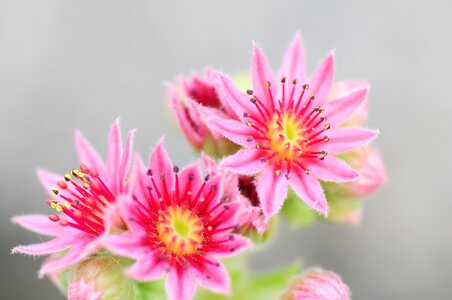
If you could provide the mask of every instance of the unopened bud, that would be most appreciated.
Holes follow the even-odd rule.
[[[350,300],[350,292],[349,288],[341,279],[337,274],[319,269],[311,269],[300,275],[299,277],[295,278],[289,286],[288,290],[282,295],[281,300]]]
[[[96,256],[85,260],[79,263],[72,271],[68,289],[68,300],[109,300],[134,299],[135,293],[133,283],[124,275],[122,266],[118,258],[110,256]]]

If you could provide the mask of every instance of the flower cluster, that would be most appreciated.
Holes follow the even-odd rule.
[[[207,68],[203,76],[194,75],[189,78],[179,78],[172,84],[167,84],[170,107],[184,135],[202,158],[182,169],[171,163],[161,140],[151,153],[147,165],[132,149],[135,130],[129,132],[123,149],[118,119],[112,126],[108,138],[108,155],[105,163],[86,139],[78,131],[74,138],[80,166],[61,176],[39,169],[38,177],[50,194],[47,204],[55,211],[49,215],[27,215],[14,217],[12,221],[27,229],[53,238],[43,243],[15,247],[12,252],[30,255],[51,255],[39,271],[40,276],[47,275],[72,299],[152,299],[162,292],[170,299],[214,299],[216,294],[247,295],[245,284],[256,288],[251,275],[242,276],[239,283],[227,273],[246,272],[243,265],[238,268],[222,263],[225,257],[241,258],[236,254],[256,243],[264,243],[272,232],[284,201],[292,192],[312,211],[332,222],[356,224],[361,216],[361,200],[382,185],[386,180],[383,162],[377,151],[369,144],[377,135],[377,131],[362,128],[367,120],[368,83],[357,81],[334,83],[334,54],[330,53],[311,76],[306,76],[305,57],[300,35],[296,34],[285,55],[280,68],[275,76],[260,47],[253,45],[251,72],[252,86],[242,91],[230,77],[212,68]],[[281,299],[349,299],[349,288],[333,273],[316,270],[306,273],[289,286]],[[276,292],[263,292],[275,296],[281,293],[283,286]],[[197,293],[197,285],[204,288]]]

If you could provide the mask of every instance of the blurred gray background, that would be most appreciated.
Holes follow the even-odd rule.
[[[38,242],[41,238],[9,223],[12,215],[36,212],[51,213],[45,202],[47,195],[33,173],[38,165],[60,173],[76,166],[73,138],[73,130],[78,127],[104,155],[106,148],[106,132],[116,116],[122,116],[122,129],[139,128],[135,148],[145,156],[161,135],[166,134],[166,145],[174,160],[181,166],[195,158],[190,148],[167,117],[163,83],[177,75],[201,71],[208,63],[232,73],[249,68],[251,42],[254,38],[260,43],[275,69],[296,30],[301,29],[304,38],[310,72],[332,47],[337,49],[337,79],[368,79],[372,84],[370,99],[370,127],[379,127],[381,134],[376,143],[386,158],[389,184],[367,200],[363,224],[360,228],[320,225],[298,233],[283,229],[273,247],[253,257],[253,265],[257,270],[279,266],[301,257],[307,265],[318,265],[339,273],[352,289],[354,299],[452,299],[452,258],[452,196],[446,185],[451,184],[452,140],[450,120],[452,105],[450,93],[452,74],[452,7],[451,1],[273,1],[153,1],[0,1],[0,188],[1,206],[0,299],[63,299],[47,280],[38,280],[36,273],[42,260],[8,253],[13,245]]]

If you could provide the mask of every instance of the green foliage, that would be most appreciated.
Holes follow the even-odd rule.
[[[315,223],[319,216],[316,212],[301,200],[291,188],[281,210],[281,214],[288,222],[291,228],[298,229],[310,226]]]

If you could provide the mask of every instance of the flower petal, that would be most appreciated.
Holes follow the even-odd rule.
[[[201,134],[204,135],[210,132],[214,139],[218,139],[222,137],[222,135],[215,131],[205,126],[204,120],[205,116],[212,117],[217,117],[226,119],[230,118],[223,112],[220,109],[209,107],[204,106],[188,98],[187,102],[189,110],[193,120],[196,119],[199,124],[204,127],[205,134]],[[198,127],[197,130],[201,130],[201,127]]]
[[[12,249],[12,253],[20,253],[30,255],[46,255],[52,253],[58,252],[82,243],[88,240],[86,233],[85,235],[77,234],[79,235],[72,234],[68,235],[59,236],[48,241],[42,243],[20,246],[18,246]]]
[[[264,169],[261,174],[257,178],[257,193],[258,193],[262,208],[265,214],[267,219],[273,216],[281,207],[283,202],[287,195],[288,189],[288,181],[284,174],[283,170],[278,169],[276,165],[272,164],[268,164]]]
[[[353,180],[358,179],[360,175],[357,171],[348,166],[344,161],[331,155],[327,155],[323,161],[317,160],[312,160],[307,166],[314,175],[319,178],[326,181],[341,182],[345,182]]]
[[[252,137],[258,132],[253,128],[245,125],[237,121],[229,119],[224,119],[216,117],[203,118],[206,123],[211,129],[216,131],[235,143],[247,147],[253,147],[256,143]]]
[[[142,236],[135,233],[126,232],[116,235],[112,235],[108,237],[104,240],[104,246],[110,251],[118,255],[135,259],[137,259],[144,253],[149,251],[149,248],[144,245],[143,242]]]
[[[95,168],[101,176],[105,174],[105,165],[102,159],[96,150],[82,134],[82,133],[76,130],[74,138],[75,140],[75,145],[77,154],[80,164],[84,164],[91,168]]]
[[[212,249],[205,251],[216,257],[226,258],[236,254],[239,252],[252,247],[252,242],[247,238],[243,236],[235,234],[224,234],[214,238],[212,242]],[[216,245],[215,241],[220,241],[222,242]],[[228,241],[224,242],[225,239],[228,239]]]
[[[324,60],[316,70],[308,81],[310,94],[314,94],[316,98],[316,105],[322,106],[326,101],[331,89],[333,83],[334,75],[334,52],[331,52]]]
[[[181,193],[185,193],[189,191],[191,191],[192,195],[196,195],[196,194],[201,186],[203,179],[202,181],[202,176],[201,171],[197,163],[194,163],[182,169],[182,170],[179,175],[179,185]]]
[[[230,294],[230,280],[229,275],[226,269],[223,265],[213,258],[206,258],[214,263],[212,264],[204,264],[199,269],[195,268],[195,275],[197,280],[201,286],[205,288],[213,291],[217,293],[228,295]]]
[[[120,129],[119,124],[119,118],[115,120],[115,121],[111,127],[109,134],[108,140],[107,159],[106,165],[107,171],[111,180],[110,185],[110,189],[111,187],[113,193],[117,193],[119,190],[120,181],[119,174],[119,170],[121,161],[122,153],[122,145]]]
[[[119,171],[119,192],[125,192],[124,188],[124,184],[123,184],[129,174],[129,170],[132,158],[132,153],[134,136],[136,130],[134,129],[129,131],[127,138],[125,150],[122,159]]]
[[[130,267],[126,271],[127,275],[132,278],[137,280],[144,281],[151,281],[156,280],[162,277],[165,273],[167,269],[167,264],[163,260],[159,259],[159,254],[152,252],[151,253],[145,254],[139,257],[135,263]]]
[[[172,165],[170,160],[163,147],[163,138],[158,143],[155,149],[151,152],[150,160],[149,169],[152,170],[153,176],[160,193],[162,194],[166,191],[170,192],[172,190],[174,179]]]
[[[143,210],[143,206],[145,201],[141,198],[132,199],[133,197],[128,196],[126,197],[122,197],[118,204],[121,214],[122,218],[128,226],[129,230],[135,234],[145,234],[146,230],[143,225],[140,221],[142,217],[141,216],[147,214]],[[147,205],[145,209],[150,209]],[[136,202],[140,201],[140,203]]]
[[[292,175],[290,180],[290,184],[293,189],[298,196],[306,203],[312,208],[325,216],[329,215],[328,214],[328,204],[326,199],[322,188],[319,181],[314,174],[305,174],[305,172],[298,167],[294,167]]]
[[[180,127],[187,138],[196,148],[200,148],[202,146],[203,138],[192,126],[192,120],[190,120],[188,115],[186,111],[186,107],[183,105],[183,101],[178,94],[177,90],[171,85],[167,83],[167,93],[169,94],[170,102],[170,107],[172,110]]]
[[[328,121],[333,127],[338,126],[344,123],[352,114],[358,107],[360,107],[367,97],[369,88],[367,87],[355,91],[351,93],[326,104],[326,110],[328,117]]]
[[[305,74],[306,70],[305,59],[305,55],[301,37],[301,35],[298,31],[288,48],[283,58],[280,69],[277,76],[276,80],[280,80],[282,77],[286,77],[285,91],[285,95],[289,95],[294,80],[297,80],[300,84],[297,85],[298,89],[296,89],[294,94],[297,95],[305,81]],[[280,95],[279,99],[282,99],[282,91],[280,91]],[[285,104],[290,103],[286,99]]]
[[[12,218],[12,223],[17,224],[26,229],[32,231],[36,233],[41,234],[52,236],[56,236],[61,235],[67,233],[67,227],[62,226],[57,222],[53,222],[49,220],[48,216],[44,215],[24,215],[20,216],[16,216]]]
[[[218,95],[222,101],[228,103],[229,107],[230,105],[239,119],[243,118],[243,114],[246,112],[252,115],[260,115],[255,105],[250,102],[249,96],[243,93],[239,90],[237,88],[229,77],[226,76],[215,70],[211,70],[208,74],[215,86]]]
[[[48,192],[53,196],[51,190],[56,187],[57,187],[57,182],[61,180],[62,180],[63,176],[41,169],[37,169],[36,173],[41,183]]]
[[[79,261],[99,250],[101,246],[96,240],[88,242],[75,246],[68,250],[60,259],[47,261],[45,264],[43,264],[39,272],[39,277],[41,278],[47,274],[63,270],[69,267]]]
[[[236,173],[246,175],[250,175],[255,174],[259,172],[264,168],[267,163],[266,161],[262,161],[263,154],[261,150],[255,149],[242,149],[232,155],[227,157],[220,162],[220,167],[226,168]]]
[[[276,104],[273,102],[269,96],[268,89],[266,85],[267,80],[270,84],[275,97],[277,96],[278,87],[274,83],[274,77],[273,73],[265,56],[260,48],[253,41],[251,72],[254,90],[254,94],[258,96],[258,98],[264,102],[263,104],[272,112]]]
[[[168,296],[169,300],[188,300],[192,299],[196,291],[196,282],[193,274],[190,268],[185,269],[181,267],[172,267],[169,271],[166,281],[166,289]]]
[[[378,135],[378,131],[374,131],[366,129],[346,128],[338,128],[329,130],[327,135],[330,140],[322,145],[322,149],[326,151],[330,154],[337,154],[350,151],[369,143],[371,141]]]

